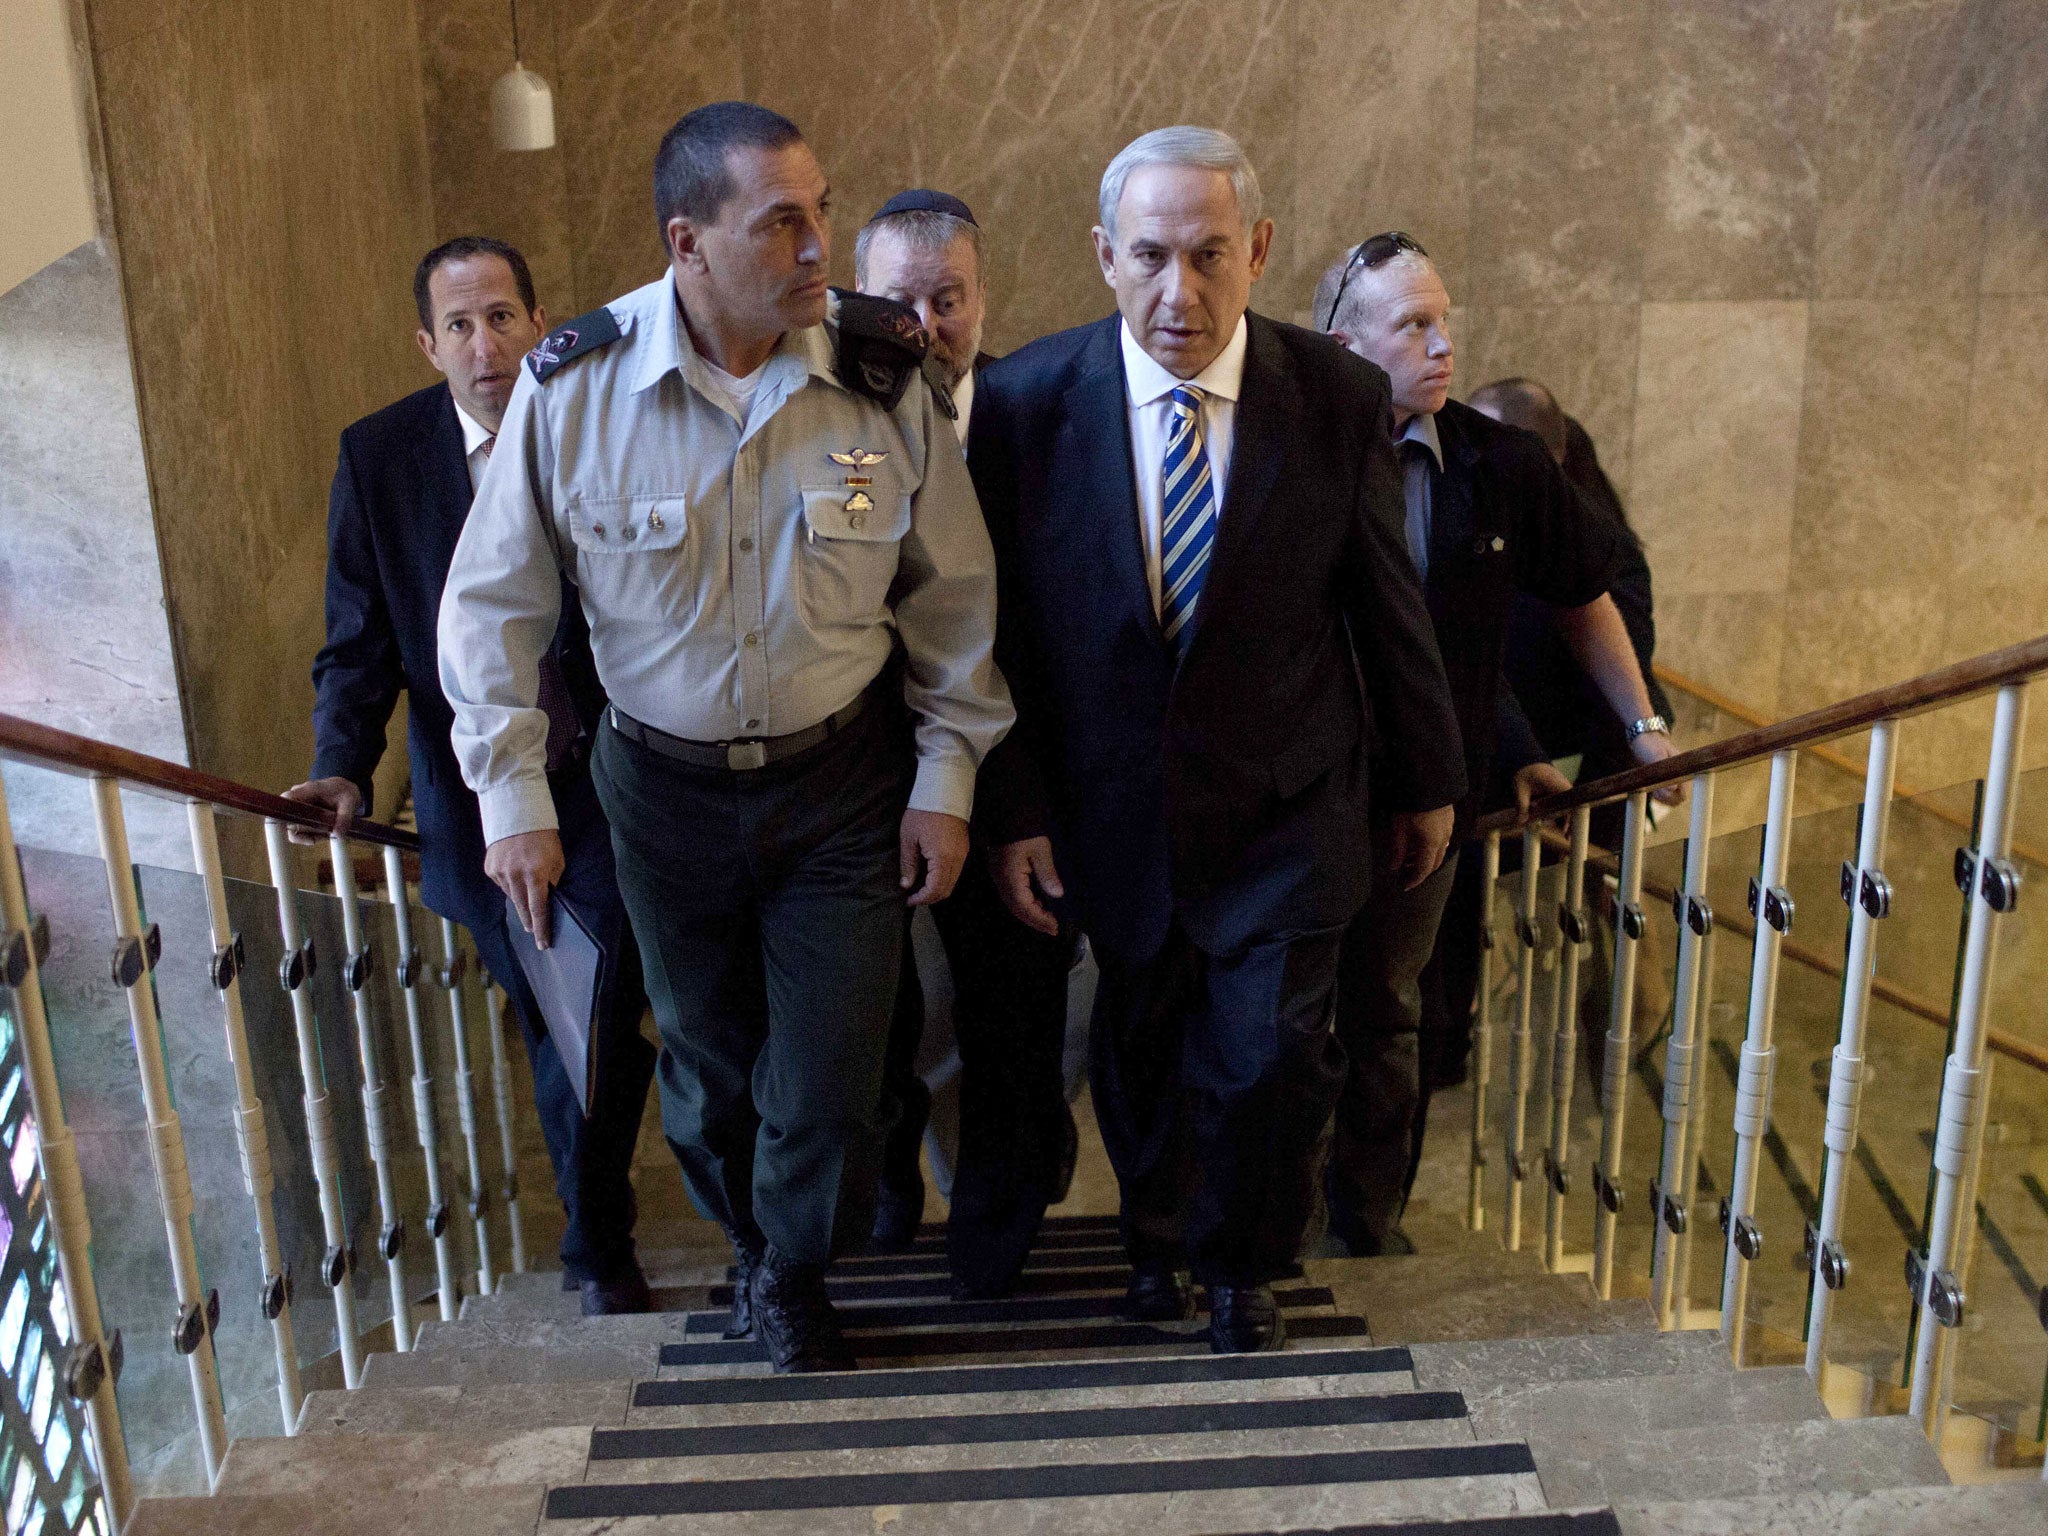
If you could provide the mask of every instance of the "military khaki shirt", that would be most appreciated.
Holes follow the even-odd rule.
[[[841,384],[834,372],[835,321],[785,335],[764,369],[744,422],[688,340],[671,276],[609,304],[621,337],[565,361],[543,381],[523,367],[450,568],[438,624],[440,678],[455,715],[453,743],[465,780],[479,796],[485,841],[558,825],[543,766],[547,719],[537,706],[538,662],[556,631],[563,573],[580,592],[599,676],[613,703],[633,719],[699,743],[771,737],[803,730],[846,706],[877,678],[899,640],[906,655],[905,695],[915,720],[917,769],[910,807],[969,817],[977,765],[1015,719],[1007,688],[992,659],[995,600],[993,552],[952,427],[918,377],[893,411]]]

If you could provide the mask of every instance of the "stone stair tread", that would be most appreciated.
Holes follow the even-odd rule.
[[[1536,1337],[1545,1335],[1645,1331],[1651,1320],[1638,1303],[1599,1302],[1584,1276],[1569,1274],[1431,1274],[1426,1265],[1404,1260],[1333,1261],[1329,1263],[1386,1265],[1369,1279],[1328,1279],[1339,1311],[1363,1313],[1381,1340],[1412,1343],[1459,1339]]]
[[[1822,1492],[1677,1503],[1636,1504],[1616,1510],[1624,1536],[1813,1536],[1820,1531],[1832,1536],[2011,1536],[2048,1529],[2048,1483],[2028,1475],[2022,1479],[1959,1487],[1915,1486],[1859,1492]]]
[[[385,1388],[525,1383],[599,1383],[652,1378],[658,1369],[658,1346],[651,1343],[613,1347],[584,1347],[491,1345],[411,1352],[406,1354],[379,1352],[367,1355],[361,1384],[367,1387]]]
[[[931,1273],[841,1277],[836,1271],[827,1274],[827,1292],[836,1303],[857,1304],[881,1301],[937,1300],[950,1299],[955,1282],[949,1272],[939,1271]],[[1015,1297],[1101,1291],[1123,1293],[1130,1281],[1128,1265],[1094,1265],[1080,1268],[1026,1270],[1011,1293]],[[710,1287],[706,1306],[728,1306],[735,1290],[729,1282]]]
[[[538,1484],[516,1486],[410,1490],[361,1485],[346,1495],[335,1490],[277,1496],[205,1496],[140,1500],[122,1536],[279,1536],[360,1536],[365,1529],[431,1533],[435,1536],[532,1536],[540,1519],[545,1490]]]
[[[1526,1447],[1465,1444],[1342,1452],[1213,1457],[962,1470],[555,1487],[550,1490],[542,1530],[553,1536],[595,1536],[599,1532],[690,1533],[694,1536],[874,1536],[933,1536],[970,1530],[982,1536],[1058,1531],[1064,1536],[1186,1536],[1215,1531],[1510,1513],[1544,1508]]]
[[[1032,1462],[1094,1454],[1089,1442],[1146,1440],[1145,1455],[1164,1443],[1204,1441],[1250,1451],[1254,1437],[1345,1430],[1356,1443],[1442,1443],[1473,1439],[1462,1394],[1403,1390],[1187,1403],[1076,1404],[1067,1393],[1041,1393],[1010,1409],[977,1405],[951,1415],[893,1414],[718,1425],[648,1426],[593,1431],[588,1438],[591,1480],[632,1481],[651,1475],[644,1470],[615,1476],[611,1470],[624,1461],[641,1468],[667,1463],[692,1476],[716,1476],[727,1464],[746,1476],[764,1462],[800,1476],[799,1461],[849,1457],[848,1470],[884,1463],[901,1469],[907,1457],[935,1465],[963,1464],[932,1457],[966,1449],[1019,1456]],[[1136,1454],[1134,1444],[1106,1455]],[[1243,1439],[1217,1443],[1212,1437],[1228,1434]]]
[[[1122,1288],[1065,1295],[1024,1295],[984,1300],[924,1299],[843,1302],[836,1307],[843,1326],[849,1333],[872,1331],[907,1332],[941,1328],[1026,1326],[1046,1322],[1122,1319],[1125,1309],[1125,1292]],[[1331,1291],[1322,1287],[1276,1288],[1276,1300],[1289,1317],[1315,1312],[1330,1313],[1335,1305]],[[685,1331],[692,1337],[721,1334],[729,1323],[729,1311],[699,1312],[691,1317]]]
[[[429,1354],[452,1349],[470,1350],[499,1345],[513,1347],[611,1348],[629,1344],[657,1345],[686,1336],[692,1312],[662,1312],[586,1318],[579,1313],[572,1317],[508,1317],[464,1318],[453,1323],[436,1320],[422,1326],[416,1334],[414,1352]]]
[[[1634,1435],[1710,1423],[1787,1423],[1828,1418],[1827,1410],[1803,1368],[1789,1366],[1737,1371],[1595,1379],[1487,1387],[1465,1391],[1477,1433],[1484,1439],[1543,1438],[1602,1433]]]
[[[497,1293],[489,1297],[469,1297],[464,1299],[459,1318],[462,1322],[530,1318],[563,1321],[582,1318],[580,1291],[565,1292],[556,1287]],[[671,1283],[667,1279],[649,1281],[655,1312],[671,1313],[701,1310],[724,1303],[714,1302],[714,1285],[709,1277],[693,1284]]]
[[[1419,1386],[1461,1389],[1473,1401],[1490,1389],[1505,1389],[1537,1382],[1580,1380],[1699,1371],[1732,1373],[1735,1369],[1718,1334],[1694,1331],[1646,1334],[1570,1334],[1532,1338],[1468,1340],[1413,1344],[1410,1349]]]
[[[1606,1509],[1553,1510],[1466,1519],[1377,1522],[1311,1530],[1240,1532],[1230,1536],[1622,1536],[1613,1511]]]
[[[506,1433],[560,1426],[580,1427],[615,1426],[625,1423],[636,1381],[624,1377],[586,1381],[477,1383],[468,1385],[376,1386],[309,1393],[300,1420],[299,1437],[443,1430],[453,1426],[475,1434]]]
[[[1737,1498],[1756,1495],[1835,1491],[1853,1493],[1916,1485],[1948,1485],[1941,1459],[1914,1421],[1900,1417],[1757,1424],[1725,1424],[1649,1430],[1631,1437],[1599,1432],[1539,1438],[1531,1443],[1549,1501],[1558,1505]]]
[[[441,1431],[243,1438],[233,1442],[216,1486],[216,1495],[267,1496],[301,1493],[316,1485],[355,1486],[367,1480],[392,1488],[418,1490],[548,1484],[582,1480],[592,1436],[588,1427],[560,1426],[493,1433],[473,1431],[466,1427]]]

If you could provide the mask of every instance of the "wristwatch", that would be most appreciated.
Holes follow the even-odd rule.
[[[1670,723],[1660,714],[1652,713],[1629,724],[1626,728],[1626,740],[1631,744],[1639,737],[1646,734],[1670,735]]]

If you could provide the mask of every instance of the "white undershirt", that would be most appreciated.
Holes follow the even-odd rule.
[[[1248,331],[1243,317],[1222,352],[1196,378],[1182,381],[1143,351],[1126,322],[1119,326],[1127,391],[1127,410],[1147,578],[1155,614],[1159,612],[1161,598],[1163,462],[1172,410],[1171,391],[1185,383],[1205,391],[1200,413],[1218,520],[1224,514],[1224,498],[1233,441],[1235,408],[1240,394]]]
[[[747,376],[735,377],[699,353],[699,358],[710,377],[711,382],[722,392],[743,429],[749,421],[752,405],[767,366],[767,359]]]
[[[960,442],[964,446],[968,436],[970,418],[974,399],[976,379],[975,370],[971,367],[952,389],[952,400],[957,414],[953,425]]]

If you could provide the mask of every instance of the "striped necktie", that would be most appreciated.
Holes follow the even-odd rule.
[[[1166,639],[1184,650],[1190,631],[1188,627],[1202,591],[1214,543],[1217,514],[1212,477],[1201,426],[1200,408],[1205,392],[1184,384],[1171,392],[1171,414],[1162,470],[1161,623]]]

